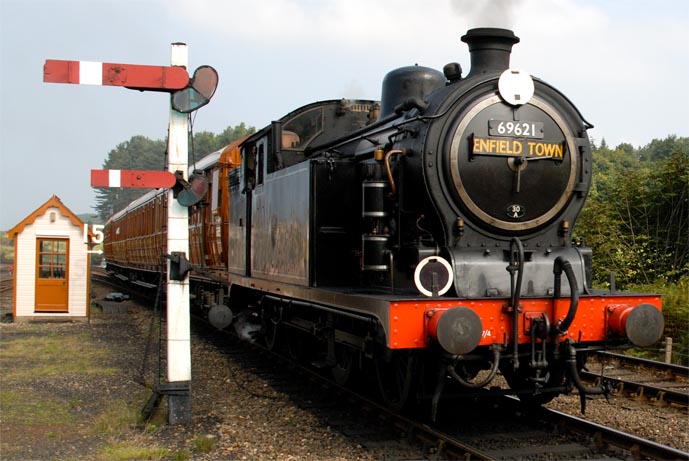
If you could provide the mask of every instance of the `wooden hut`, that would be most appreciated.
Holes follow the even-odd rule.
[[[63,204],[59,197],[53,195],[50,199],[14,227],[8,231],[8,238],[13,239],[15,252],[14,277],[13,315],[16,321],[44,319],[86,319],[89,314],[89,297],[90,255],[85,241],[92,236],[79,218]],[[90,235],[85,240],[85,230]]]

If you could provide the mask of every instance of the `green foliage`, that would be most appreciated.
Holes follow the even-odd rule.
[[[82,214],[78,214],[77,217],[84,223],[89,225],[95,223],[95,224],[99,224],[101,223],[98,215],[94,213],[84,213]]]
[[[92,345],[86,334],[74,335],[67,335],[54,333],[38,338],[33,337],[17,338],[2,344],[2,354],[0,354],[0,369],[4,369],[3,382],[13,382],[17,380],[37,379],[53,376],[64,376],[72,373],[102,375],[110,375],[114,373],[115,369],[105,366],[103,359],[105,352]],[[17,364],[10,368],[9,363]]]
[[[140,414],[140,407],[141,401],[145,401],[145,397],[134,399],[134,402],[126,402],[122,400],[110,401],[103,412],[96,417],[91,426],[91,430],[96,434],[114,435],[118,436],[126,433],[136,426],[138,422]]]
[[[660,292],[663,296],[663,306],[665,321],[665,336],[673,338],[673,362],[689,366],[689,276],[685,276],[676,283],[661,288]]]
[[[655,139],[646,146],[639,149],[638,155],[640,160],[645,161],[651,161],[667,159],[677,152],[681,152],[686,155],[689,150],[689,138],[679,138],[675,135],[671,135],[666,138],[661,140]]]
[[[217,135],[206,131],[202,132],[196,133],[190,143],[189,156],[189,163],[192,164],[194,160],[198,160],[211,153],[221,149],[232,142],[255,131],[254,127],[248,128],[242,123],[234,127],[228,127],[221,133]]]
[[[138,460],[147,460],[156,461],[165,459],[170,451],[148,441],[134,441],[126,440],[107,445],[100,453],[100,459],[117,461]]]
[[[13,241],[8,240],[7,232],[2,231],[4,232],[0,232],[0,261],[7,262],[14,261],[14,245]]]
[[[673,363],[689,366],[689,276],[684,276],[674,283],[668,284],[657,282],[653,284],[635,285],[628,288],[632,291],[661,294],[663,301],[663,312],[665,323],[664,338],[669,337],[673,339]],[[636,355],[640,355],[662,361],[664,357],[664,348],[658,349],[648,349],[636,351]]]
[[[215,437],[209,433],[205,435],[199,435],[194,438],[193,442],[196,450],[202,453],[209,453],[213,448],[215,444]]]
[[[634,149],[628,144],[622,144],[612,151],[603,141],[600,147],[594,150],[594,171],[592,187],[585,207],[577,224],[576,235],[583,238],[594,251],[594,282],[599,285],[606,285],[610,271],[615,271],[619,289],[629,284],[650,284],[657,280],[673,282],[689,273],[689,139],[671,136],[663,140],[655,140],[643,148]]]
[[[143,136],[133,136],[130,140],[117,145],[115,149],[110,151],[103,165],[103,169],[146,170],[162,170],[165,166],[165,159],[166,143],[161,140],[153,141]],[[129,203],[148,191],[145,189],[123,188],[96,188],[96,206],[94,207],[103,221],[116,212],[126,207]]]
[[[607,287],[610,272],[614,270],[618,289],[659,294],[663,295],[663,312],[666,324],[664,336],[674,338],[673,356],[675,362],[687,364],[689,360],[689,138],[670,137],[662,140],[654,140],[645,147],[634,149],[630,144],[622,144],[611,150],[602,140],[600,147],[594,149],[594,171],[592,187],[585,207],[577,223],[576,232],[594,252],[594,286]],[[661,350],[649,350],[643,353],[656,354],[660,359]]]
[[[165,140],[152,140],[143,136],[133,136],[130,140],[122,143],[109,152],[103,164],[103,169],[148,170],[165,170],[167,145]],[[208,132],[195,133],[190,143],[189,158],[190,163],[218,150],[238,138],[255,131],[254,127],[246,127],[244,123],[233,127],[228,127],[218,135]],[[96,204],[95,209],[101,221],[105,222],[110,216],[126,207],[129,203],[146,193],[148,189],[124,188],[94,188],[96,192]]]
[[[29,389],[11,389],[4,386],[0,391],[0,405],[4,420],[11,423],[11,427],[40,426],[52,429],[60,429],[66,425],[72,424],[76,421],[74,415],[70,412],[69,405],[63,400],[53,396],[42,395]]]

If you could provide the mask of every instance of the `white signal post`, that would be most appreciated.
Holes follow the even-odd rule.
[[[170,279],[170,261],[168,261],[167,302],[167,375],[169,384],[179,384],[183,392],[168,394],[168,419],[170,424],[188,424],[191,419],[191,356],[190,323],[189,280],[187,276],[180,281]],[[188,173],[188,116],[171,108],[170,113],[168,143],[168,163],[167,168],[168,172],[182,171],[186,180]],[[189,246],[188,209],[179,204],[170,188],[167,193],[168,220],[167,243],[167,253],[179,252],[189,256]],[[188,67],[188,53],[186,44],[173,42],[171,52],[171,65]]]
[[[46,60],[43,71],[43,81],[49,83],[86,84],[117,86],[144,91],[163,91],[171,94],[171,104],[169,124],[167,172],[116,170],[91,170],[91,181],[93,187],[148,187],[152,188],[171,187],[177,182],[174,173],[181,170],[184,181],[188,175],[188,114],[207,104],[217,88],[218,78],[217,72],[211,66],[201,66],[194,73],[194,77],[190,79],[187,72],[188,62],[187,45],[182,43],[173,43],[171,50],[171,67],[78,61]],[[174,192],[170,189],[167,196],[168,215],[167,228],[167,251],[169,260],[167,266],[167,384],[160,384],[144,409],[144,413],[149,413],[163,395],[168,395],[168,423],[177,425],[191,423],[191,358],[189,280],[186,272],[178,270],[183,260],[188,265],[189,246],[188,233],[188,208],[175,199]],[[93,228],[94,243],[101,243],[103,234],[101,225]],[[172,264],[176,264],[173,278]],[[88,252],[99,252],[103,250],[91,250]]]

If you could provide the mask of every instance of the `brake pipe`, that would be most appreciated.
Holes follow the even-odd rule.
[[[581,380],[577,367],[577,352],[572,344],[573,340],[567,338],[566,343],[568,350],[568,357],[566,361],[568,374],[574,386],[578,389],[580,393],[585,394],[599,395],[608,393],[607,392],[606,388],[602,386],[596,387],[590,387],[585,385]]]
[[[489,374],[481,383],[473,383],[464,379],[456,372],[454,364],[449,364],[446,368],[447,373],[462,386],[472,389],[482,388],[493,380],[497,373],[499,367],[501,346],[498,344],[494,344],[490,346],[493,353],[493,363]]]
[[[570,286],[570,306],[567,314],[564,320],[558,322],[556,329],[560,335],[565,335],[576,315],[579,301],[579,295],[576,278],[570,262],[560,256],[555,259],[553,268],[554,278],[554,298],[557,299],[561,297],[561,274],[564,271]]]

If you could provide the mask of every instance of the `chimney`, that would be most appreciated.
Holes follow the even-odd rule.
[[[511,30],[496,28],[475,28],[467,31],[466,35],[462,36],[461,40],[468,44],[469,50],[471,54],[471,68],[467,78],[490,72],[494,72],[499,73],[509,68],[510,57],[512,46],[520,41]]]

